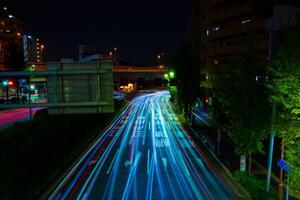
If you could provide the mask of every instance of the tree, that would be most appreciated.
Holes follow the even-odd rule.
[[[287,27],[283,32],[281,46],[272,61],[269,68],[268,73],[270,80],[268,84],[268,87],[270,91],[270,101],[276,103],[277,107],[277,113],[274,122],[275,131],[278,136],[282,138],[282,158],[285,157],[293,166],[293,172],[290,178],[290,185],[292,190],[296,195],[300,196],[300,185],[298,184],[300,179],[300,163],[299,159],[300,149],[300,79],[300,39],[299,37],[300,31],[299,27]]]
[[[249,168],[248,166],[249,174],[251,171],[251,153],[261,152],[263,148],[263,144],[262,142],[266,137],[268,133],[270,114],[270,107],[268,104],[267,90],[265,88],[265,81],[261,80],[258,75],[265,75],[263,68],[255,65],[256,55],[255,46],[249,45],[248,52],[239,56],[236,63],[233,67],[233,70],[229,78],[224,79],[222,88],[217,93],[217,104],[221,107],[219,108],[226,116],[227,120],[224,125],[225,130],[231,139],[236,149],[236,152],[241,155],[249,155]]]
[[[191,110],[193,104],[199,94],[200,84],[200,78],[199,80],[200,73],[200,69],[197,64],[196,58],[193,53],[190,44],[186,43],[181,46],[181,47],[173,57],[171,61],[171,68],[175,71],[177,83],[177,105],[179,109],[184,111],[185,114],[189,114]]]

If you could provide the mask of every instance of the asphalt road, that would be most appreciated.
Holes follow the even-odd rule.
[[[234,191],[221,175],[216,172],[210,161],[206,159],[201,150],[199,150],[179,123],[169,101],[169,92],[158,92],[151,94],[144,95],[135,98],[128,106],[97,140],[92,144],[82,156],[68,171],[49,195],[48,199],[165,199],[237,199]]]

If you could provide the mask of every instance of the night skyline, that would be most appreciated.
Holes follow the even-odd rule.
[[[110,48],[117,47],[121,58],[127,61],[144,64],[155,64],[155,55],[160,52],[165,52],[167,60],[187,38],[187,2],[184,0],[179,0],[173,1],[169,0],[162,2],[156,0],[149,2],[142,2],[135,0],[123,2],[119,0],[103,2],[98,2],[93,0],[85,1],[85,4],[54,1],[45,1],[41,4],[30,1],[23,2],[23,1],[10,0],[5,2],[15,15],[21,19],[23,23],[25,33],[29,33],[40,38],[45,41],[46,47],[46,61],[57,61],[61,58],[71,58],[78,59],[78,46],[81,44],[87,44],[96,45],[98,53],[107,53]]]

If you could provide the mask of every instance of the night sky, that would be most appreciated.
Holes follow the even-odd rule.
[[[25,32],[38,37],[45,41],[46,45],[46,57],[47,61],[57,61],[61,58],[73,58],[78,59],[78,44],[93,44],[97,46],[99,53],[109,52],[109,48],[117,47],[119,50],[119,54],[124,60],[136,63],[147,64],[155,63],[155,55],[162,51],[166,53],[166,58],[170,58],[173,53],[187,39],[187,0],[88,0],[77,2],[73,1],[55,0],[49,0],[37,1],[29,0],[25,1],[15,0],[7,0],[7,6],[15,11],[12,14],[22,19]]]

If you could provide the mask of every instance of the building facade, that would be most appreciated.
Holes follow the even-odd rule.
[[[30,67],[31,67],[33,71],[38,71],[45,70],[46,68],[44,57],[45,53],[45,46],[43,42],[38,38],[28,35],[23,35],[23,41],[24,61],[27,68]]]
[[[229,76],[240,55],[249,51],[252,46],[256,52],[256,57],[255,64],[258,66],[266,66],[275,52],[278,44],[280,32],[281,28],[289,24],[296,24],[299,11],[299,1],[295,0],[286,0],[282,1],[270,0],[263,1],[253,0],[190,0],[190,30],[189,39],[194,52],[198,59],[198,63],[201,71],[201,86],[206,92],[204,101],[211,105],[214,97],[214,90],[218,89],[222,87],[222,79]]]
[[[0,16],[0,70],[2,71],[13,70],[17,70],[22,69],[24,64],[23,59],[23,50],[22,46],[23,44],[22,40],[23,30],[21,21],[16,17],[12,15],[8,8],[2,5],[0,5],[0,11],[1,9]]]

